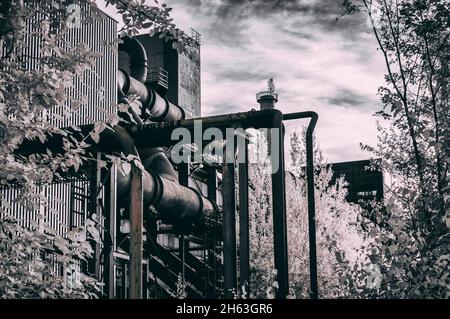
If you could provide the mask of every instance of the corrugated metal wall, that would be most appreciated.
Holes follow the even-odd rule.
[[[75,78],[71,87],[66,88],[67,98],[64,106],[50,111],[48,115],[51,123],[60,127],[93,123],[104,120],[115,111],[111,103],[116,102],[117,88],[116,80],[117,60],[117,51],[113,49],[111,44],[117,37],[117,22],[102,12],[88,5],[83,5],[81,9],[81,25],[70,29],[66,36],[68,41],[73,45],[84,43],[92,50],[102,54],[93,67]],[[44,214],[47,223],[61,235],[73,227],[82,225],[88,211],[89,187],[89,181],[81,179],[72,179],[67,181],[60,182],[40,187],[38,192],[46,198],[47,204],[42,202],[39,209],[30,210],[17,202],[21,189],[10,185],[0,189],[0,202],[5,209],[5,213],[15,216],[23,226],[30,227],[32,222],[37,220],[38,213]],[[29,71],[38,68],[40,39],[32,33],[37,29],[37,23],[46,18],[44,14],[37,12],[35,18],[28,25],[28,31],[25,37],[23,49],[24,64]],[[73,99],[83,100],[81,106],[69,115],[67,114]],[[6,53],[6,48],[2,48],[2,54]]]
[[[118,65],[118,60],[117,51],[112,50],[111,43],[117,38],[117,22],[106,15],[86,5],[83,10],[81,27],[72,27],[67,34],[67,41],[74,45],[81,43],[87,44],[90,49],[103,55],[102,57],[96,60],[96,64],[91,68],[85,71],[74,79],[73,86],[67,89],[67,94],[68,98],[63,108],[55,110],[59,117],[52,117],[52,123],[61,127],[67,127],[73,125],[82,125],[106,120],[108,116],[116,111],[112,108],[112,102],[116,101],[117,90],[116,73]],[[76,110],[70,109],[72,100],[78,100],[82,102]],[[70,116],[64,116],[68,111],[70,111]]]
[[[63,235],[72,228],[82,226],[84,221],[87,216],[89,208],[89,181],[78,179],[73,179],[65,181],[54,183],[50,185],[42,186],[36,189],[36,193],[40,194],[46,199],[41,201],[39,207],[33,210],[26,207],[20,200],[22,188],[15,185],[0,189],[0,202],[3,207],[3,214],[13,216],[18,220],[20,225],[27,228],[31,228],[33,222],[37,222],[40,214],[44,216],[44,222],[58,234]]]

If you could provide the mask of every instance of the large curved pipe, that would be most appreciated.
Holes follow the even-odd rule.
[[[179,184],[177,174],[162,148],[158,147],[140,150],[141,162],[146,170],[154,172],[158,180],[158,185],[160,190],[159,197],[155,199],[154,205],[164,221],[167,223],[191,223],[203,217],[211,214],[215,211],[215,207],[213,203],[196,190],[190,187],[186,187]]]
[[[139,40],[127,36],[120,39],[123,41],[118,45],[118,50],[126,52],[130,58],[130,76],[142,83],[146,82],[147,73],[148,69],[148,61],[146,52]]]
[[[195,189],[180,185],[175,170],[161,147],[154,148],[142,148],[136,151],[140,158],[145,170],[143,174],[144,205],[150,203],[156,208],[160,216],[166,223],[179,224],[190,224],[195,221],[214,212],[216,208],[214,204]],[[152,88],[145,84],[147,69],[147,64],[145,50],[137,39],[129,38],[123,38],[124,42],[119,46],[119,50],[127,52],[130,57],[130,75],[125,71],[119,69],[117,78],[119,98],[126,103],[128,95],[137,95],[141,104],[131,106],[132,113],[140,116],[143,121],[150,120],[156,122],[160,122],[180,120],[186,118],[183,109],[171,103]],[[131,181],[131,177],[129,174],[118,179],[118,195],[129,193]],[[130,137],[124,143],[134,145],[134,140]],[[146,182],[148,178],[152,183]],[[127,152],[133,151],[127,148]],[[152,190],[147,189],[149,186]]]
[[[180,185],[176,173],[162,148],[155,147],[137,149],[134,139],[124,127],[117,125],[113,129],[107,128],[100,133],[100,139],[98,143],[89,138],[85,141],[90,144],[92,151],[110,153],[121,151],[125,156],[134,155],[140,157],[145,169],[142,174],[144,206],[154,205],[163,220],[173,224],[191,224],[212,213],[217,210],[216,205],[195,189]],[[127,52],[131,57],[130,65],[131,75],[119,69],[117,80],[119,97],[119,102],[128,103],[127,95],[136,94],[141,102],[141,106],[131,106],[131,113],[138,116],[143,120],[150,117],[152,121],[172,121],[185,119],[184,113],[181,108],[171,103],[150,87],[145,85],[147,69],[147,58],[144,49],[137,39],[129,38],[123,38],[123,42],[118,48]],[[49,135],[46,144],[36,140],[24,142],[17,153],[28,154],[43,151],[48,148],[53,151],[58,152],[63,149],[63,136]],[[128,203],[130,199],[131,179],[131,174],[127,172],[117,176],[118,197],[124,203]],[[81,127],[81,132],[71,132],[74,138],[82,139],[94,129],[94,125],[85,125]]]
[[[119,98],[134,94],[138,96],[142,105],[140,109],[135,109],[139,107],[133,106],[135,114],[139,114],[144,121],[149,118],[153,121],[171,121],[186,118],[182,108],[171,103],[164,97],[160,95],[148,85],[145,85],[148,71],[148,62],[146,52],[140,41],[135,38],[123,37],[118,49],[127,53],[130,58],[130,74],[124,71],[119,69],[117,78]]]
[[[111,153],[121,152],[126,156],[131,155],[142,156],[142,163],[145,168],[142,172],[144,206],[154,205],[162,219],[167,223],[185,225],[191,224],[213,213],[216,209],[214,203],[192,188],[183,186],[178,183],[176,173],[162,148],[154,148],[138,151],[131,136],[125,128],[118,125],[112,130],[108,128],[101,132],[99,142],[95,143],[91,138],[87,138],[86,142],[91,145],[90,150],[96,152]],[[54,153],[60,153],[63,149],[63,135],[48,135],[46,143],[42,143],[37,139],[23,142],[16,153],[24,156],[39,153],[45,153],[48,148]],[[131,178],[131,173],[126,172],[117,174],[117,195],[124,208],[130,200]],[[70,132],[75,139],[80,140],[94,129],[94,125],[85,125],[80,127],[81,132],[74,131]]]
[[[183,186],[178,183],[175,171],[166,156],[162,148],[154,148],[140,152],[143,157],[142,163],[145,169],[142,173],[144,206],[153,205],[157,210],[162,219],[166,222],[175,224],[192,223],[200,219],[213,213],[216,209],[214,204],[196,190],[192,188]],[[126,156],[131,154],[139,156],[139,153],[135,147],[133,140],[127,131],[120,126],[116,126],[114,131],[108,130],[103,131],[100,135],[100,142],[97,146],[97,149],[107,151],[113,143],[115,147],[119,146]],[[131,186],[131,174],[118,174],[117,181],[118,197],[128,203],[129,199]]]
[[[142,83],[133,77],[128,75],[124,70],[118,69],[118,78],[117,76],[119,96],[137,95],[142,105],[140,106],[131,106],[134,112],[140,115],[144,121],[145,120],[149,119],[156,122],[161,122],[179,120],[185,118],[184,110],[180,107],[169,102],[167,98],[163,97],[151,87]]]

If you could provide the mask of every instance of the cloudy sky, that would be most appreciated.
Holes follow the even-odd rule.
[[[176,24],[187,33],[192,27],[202,34],[201,56],[202,72],[202,115],[209,115],[243,111],[258,107],[254,93],[265,89],[267,79],[273,76],[279,95],[278,107],[283,113],[312,110],[319,114],[316,136],[327,160],[331,162],[369,158],[370,154],[360,151],[359,142],[376,143],[375,119],[371,116],[380,105],[376,93],[384,78],[384,66],[381,54],[376,49],[376,44],[363,15],[335,19],[342,14],[339,0],[187,0],[180,1],[166,0],[167,5],[173,8],[172,15]],[[287,123],[288,132],[307,122]]]

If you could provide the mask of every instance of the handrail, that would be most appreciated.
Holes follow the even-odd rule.
[[[256,94],[256,98],[258,102],[263,97],[269,96],[275,99],[276,100],[278,100],[278,93],[277,93],[273,91],[261,91]]]

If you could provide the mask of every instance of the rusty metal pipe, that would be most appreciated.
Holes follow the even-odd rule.
[[[118,50],[126,52],[130,57],[130,76],[142,83],[145,83],[147,75],[148,67],[148,61],[146,52],[140,41],[135,38],[130,37],[126,36],[121,38],[122,42],[118,45]]]
[[[130,128],[130,133],[138,148],[149,147],[165,146],[177,144],[180,141],[171,139],[172,131],[177,128],[186,128],[193,134],[196,121],[201,121],[203,131],[204,130],[211,127],[221,129],[223,132],[227,128],[240,127],[244,129],[249,128],[269,128],[273,127],[273,121],[278,111],[273,109],[254,111],[235,113],[223,115],[191,119],[181,119],[168,122],[150,123],[145,124],[141,127],[135,127]]]
[[[144,121],[149,118],[153,121],[165,121],[181,119],[186,116],[182,108],[171,103],[164,97],[160,95],[149,86],[145,84],[146,82],[148,67],[148,62],[146,52],[143,46],[136,38],[124,37],[122,39],[123,43],[119,44],[119,50],[127,53],[130,57],[130,72],[129,76],[124,70],[119,69],[117,78],[118,84],[119,97],[136,94],[142,104],[140,108],[136,106],[131,106],[137,115],[138,113]]]
[[[131,105],[134,111],[141,116],[143,120],[149,119],[156,122],[177,120],[185,118],[185,114],[182,108],[171,103],[166,98],[162,96],[149,86],[142,83],[133,77],[128,75],[125,71],[118,69],[118,86],[119,96],[123,95],[127,96],[132,95],[137,95],[142,105],[140,106]]]
[[[159,197],[155,199],[154,205],[158,212],[166,223],[175,224],[186,224],[186,226],[193,223],[206,216],[208,216],[214,213],[216,209],[215,205],[208,199],[203,196],[196,190],[192,188],[183,186],[176,181],[161,177],[157,175],[159,180],[158,188],[159,190]]]

